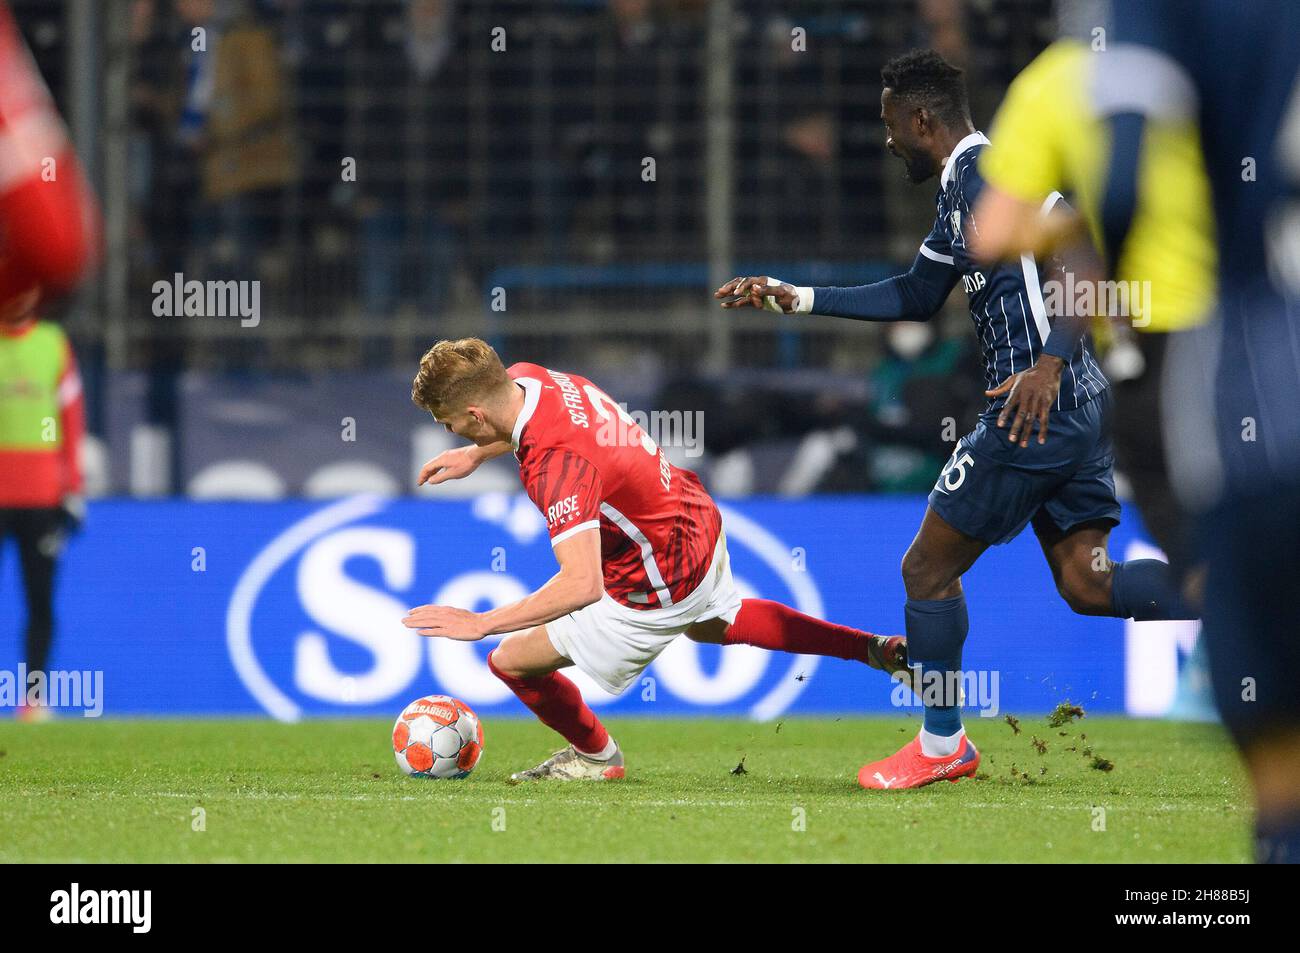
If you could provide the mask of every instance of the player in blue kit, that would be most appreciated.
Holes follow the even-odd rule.
[[[958,281],[963,283],[981,347],[989,402],[975,430],[961,439],[930,494],[927,513],[901,564],[907,596],[905,615],[910,660],[920,665],[924,721],[920,734],[891,757],[864,765],[857,778],[863,787],[898,789],[974,775],[980,756],[961,725],[959,693],[961,654],[969,626],[961,577],[990,545],[1007,542],[1032,523],[1062,597],[1079,614],[1141,619],[1191,618],[1166,563],[1150,559],[1115,563],[1104,557],[1110,530],[1120,519],[1112,469],[1107,383],[1085,343],[1086,317],[1050,319],[1043,296],[1037,262],[1027,255],[1017,265],[982,266],[968,254],[967,240],[979,227],[971,214],[982,184],[975,161],[988,140],[972,125],[962,73],[932,51],[915,51],[890,61],[882,71],[881,113],[889,151],[904,162],[908,179],[917,184],[939,176],[936,219],[907,274],[854,288],[799,287],[767,277],[737,277],[714,293],[726,308],[753,306],[784,313],[810,313],[873,321],[928,320],[939,311]],[[1061,198],[1053,195],[1043,213]]]
[[[1111,61],[1095,91],[1098,111],[1110,117],[1111,150],[1105,207],[1110,209],[1107,240],[1118,247],[1128,237],[1146,121],[1191,118],[1198,122],[1212,198],[1218,254],[1219,307],[1210,324],[1173,336],[1165,382],[1170,472],[1184,502],[1197,516],[1206,567],[1204,632],[1217,704],[1249,767],[1257,801],[1257,857],[1262,861],[1300,863],[1300,514],[1300,5],[1291,0],[1177,0],[1130,0],[1115,5]]]

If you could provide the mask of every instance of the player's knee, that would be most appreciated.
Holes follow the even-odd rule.
[[[489,668],[496,677],[503,680],[525,677],[526,673],[522,668],[518,653],[511,644],[513,637],[507,637],[489,654],[487,659]]]
[[[730,626],[724,619],[718,618],[695,623],[686,630],[685,635],[692,641],[703,644],[725,644]]]
[[[956,580],[947,568],[920,550],[912,546],[905,554],[900,568],[907,596],[912,599],[939,599],[947,597]]]

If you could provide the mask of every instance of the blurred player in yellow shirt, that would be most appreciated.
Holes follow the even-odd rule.
[[[1061,39],[1049,47],[1014,80],[994,121],[992,142],[979,159],[986,186],[974,212],[981,229],[971,243],[977,255],[989,260],[1059,253],[1073,266],[1073,277],[1055,297],[1057,307],[1073,307],[1077,315],[1112,319],[1097,329],[1127,343],[1128,365],[1107,368],[1119,399],[1113,435],[1121,469],[1128,475],[1148,529],[1174,565],[1184,571],[1191,561],[1185,521],[1168,483],[1159,396],[1167,333],[1199,324],[1214,300],[1215,256],[1209,188],[1194,122],[1148,121],[1140,145],[1138,190],[1120,247],[1107,247],[1106,189],[1111,150],[1111,131],[1092,97],[1094,74],[1106,68],[1106,53],[1081,40]],[[1069,196],[1076,215],[1041,215],[1045,201],[1059,190]],[[1080,253],[1091,244],[1104,254],[1107,276],[1076,267],[1091,256]],[[1044,289],[1050,310],[1054,298]]]

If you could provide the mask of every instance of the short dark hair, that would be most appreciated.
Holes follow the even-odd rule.
[[[959,126],[970,119],[968,99],[962,70],[951,65],[932,49],[911,51],[890,60],[881,70],[883,85],[893,90],[894,95],[914,106],[926,108],[948,127]]]

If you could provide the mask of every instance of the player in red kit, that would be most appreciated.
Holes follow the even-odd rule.
[[[99,220],[97,206],[70,145],[65,128],[6,5],[0,0],[0,308],[8,311],[38,305],[42,299],[70,290],[92,268],[98,251]]]
[[[537,767],[511,776],[513,780],[622,778],[625,770],[622,751],[561,669],[574,664],[612,694],[622,692],[679,634],[705,643],[751,645],[769,649],[858,660],[888,672],[908,675],[904,638],[881,636],[819,620],[769,600],[742,598],[732,578],[721,515],[695,474],[672,465],[657,445],[619,405],[586,378],[523,362],[506,369],[493,349],[480,339],[439,342],[424,355],[412,392],[413,401],[474,446],[447,451],[424,465],[419,482],[434,484],[466,476],[485,460],[514,450],[527,493],[546,518],[560,573],[525,599],[483,613],[433,604],[412,609],[402,621],[422,635],[471,641],[511,632],[488,657],[489,668],[545,723],[571,744]]]

